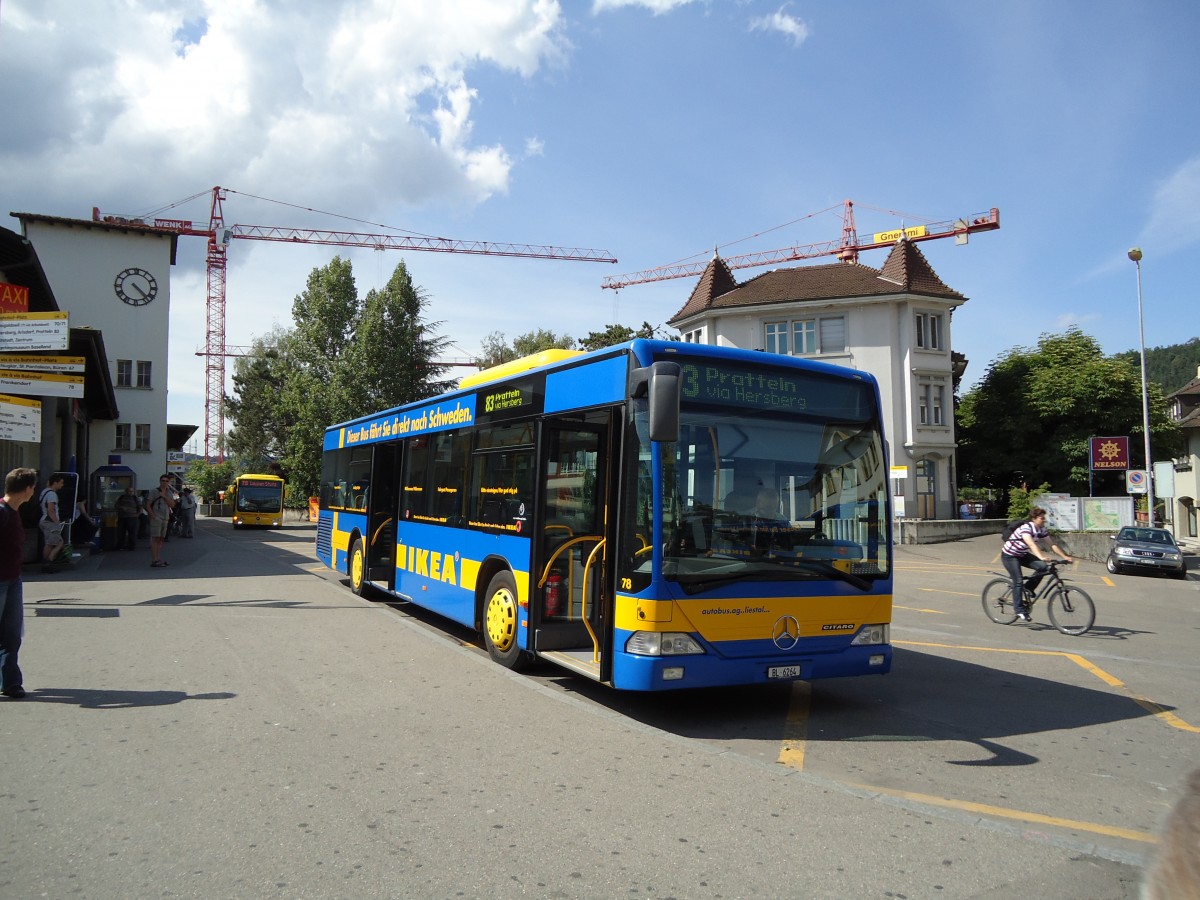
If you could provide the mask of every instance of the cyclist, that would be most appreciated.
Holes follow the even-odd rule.
[[[1031,510],[1029,519],[1014,530],[1009,538],[1003,545],[1001,555],[1004,566],[1013,581],[1013,607],[1019,621],[1026,622],[1031,621],[1025,602],[1022,586],[1034,593],[1048,569],[1047,558],[1039,543],[1051,537],[1045,526],[1047,512],[1044,508],[1035,507]],[[1073,558],[1050,539],[1050,545],[1052,550],[1065,561],[1072,562]],[[1022,567],[1030,568],[1035,573],[1023,585]]]

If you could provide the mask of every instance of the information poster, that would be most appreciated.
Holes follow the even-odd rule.
[[[1082,529],[1086,531],[1116,531],[1121,527],[1134,524],[1134,511],[1132,497],[1106,497],[1102,498],[1081,498],[1083,524]]]
[[[41,402],[33,399],[0,394],[0,439],[33,443],[41,443]]]

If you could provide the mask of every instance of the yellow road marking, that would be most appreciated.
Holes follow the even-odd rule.
[[[995,648],[964,645],[955,645],[925,642],[893,641],[893,645],[902,645],[974,651],[989,653],[1005,653],[1027,655],[1056,656],[1068,659],[1112,687],[1123,689],[1133,701],[1172,728],[1192,733],[1200,733],[1200,727],[1193,726],[1155,702],[1134,693],[1119,679],[1103,670],[1078,654],[1059,651]]]
[[[809,682],[795,682],[785,722],[784,735],[778,758],[779,763],[799,771],[803,771],[806,748],[806,737],[811,694],[811,686]]]
[[[1047,825],[1147,843],[1157,843],[1155,836],[1127,829],[1045,815],[973,802],[886,788],[853,782],[847,782],[851,786],[867,791],[925,804],[1036,824]],[[806,738],[811,696],[811,684],[807,682],[795,682],[785,722],[784,732],[777,763],[803,772],[806,752]]]
[[[942,807],[983,814],[1035,824],[1047,825],[1146,843],[1158,843],[1154,835],[1128,829],[1062,818],[972,802],[862,784],[852,784],[857,788],[899,798]]]
[[[1115,583],[1107,576],[1101,576],[1102,580],[1110,587],[1116,587]]]
[[[894,604],[894,609],[901,609],[909,611],[914,611],[933,614],[947,614],[943,611],[923,608],[917,608],[898,605]]]

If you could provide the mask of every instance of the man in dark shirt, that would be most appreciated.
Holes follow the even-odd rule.
[[[139,521],[141,513],[139,500],[132,486],[127,486],[115,502],[115,510],[118,516],[117,549],[135,551],[139,527]]]
[[[22,674],[18,664],[18,656],[22,638],[24,612],[21,573],[24,551],[24,531],[18,508],[32,497],[38,478],[36,470],[18,467],[7,474],[5,485],[5,493],[0,502],[0,694],[13,699],[25,698]]]

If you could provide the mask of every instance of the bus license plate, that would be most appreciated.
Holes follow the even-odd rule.
[[[788,666],[779,666],[769,667],[767,671],[767,675],[769,679],[793,679],[801,677],[801,665],[790,665]]]

